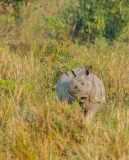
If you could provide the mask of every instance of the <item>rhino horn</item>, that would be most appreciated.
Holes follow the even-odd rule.
[[[77,85],[78,84],[80,84],[79,81],[74,78],[73,79],[73,83]]]

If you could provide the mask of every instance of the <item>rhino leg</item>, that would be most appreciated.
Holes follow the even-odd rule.
[[[96,103],[91,106],[90,107],[87,111],[87,109],[84,110],[84,118],[83,123],[86,124],[84,123],[89,123],[91,120],[97,113],[98,112],[100,111],[102,104],[98,103]]]

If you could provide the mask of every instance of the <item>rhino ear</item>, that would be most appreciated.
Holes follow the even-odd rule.
[[[92,73],[92,66],[88,65],[90,66],[87,66],[85,67],[86,71],[86,75],[88,75]]]
[[[76,77],[76,73],[75,75],[74,71],[70,70],[68,71],[67,71],[64,73],[68,76],[72,76]]]

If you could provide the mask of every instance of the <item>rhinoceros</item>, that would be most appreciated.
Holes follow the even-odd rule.
[[[79,98],[80,104],[84,110],[84,118],[87,122],[89,120],[96,115],[97,112],[101,110],[102,105],[105,100],[105,88],[103,83],[98,77],[93,74],[92,73],[92,66],[91,66],[84,67],[80,67],[70,71],[68,71],[62,75],[57,84],[56,88],[56,92],[58,97],[61,102],[67,99],[68,103],[73,103],[71,102],[75,101],[75,97]]]

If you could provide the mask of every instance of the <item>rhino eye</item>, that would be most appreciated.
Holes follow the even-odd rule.
[[[84,85],[84,83],[81,84]]]

